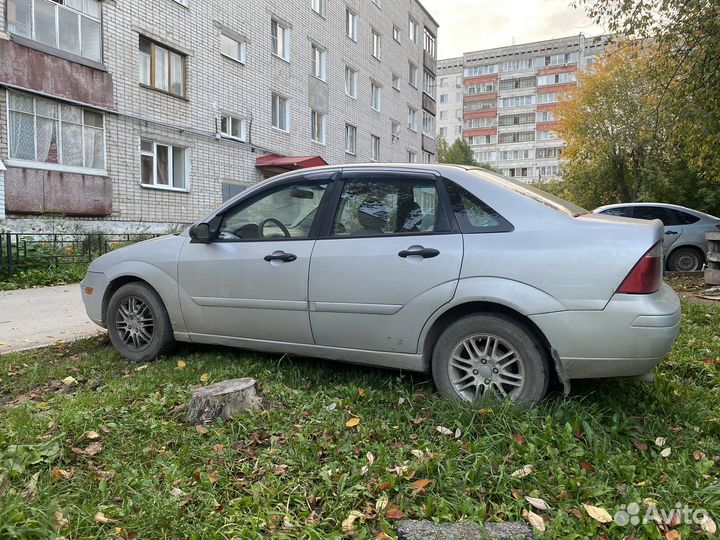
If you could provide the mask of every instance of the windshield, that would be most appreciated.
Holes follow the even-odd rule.
[[[589,212],[585,209],[561,198],[530,185],[496,173],[490,170],[481,168],[468,168],[469,171],[477,175],[495,182],[500,185],[517,193],[531,198],[536,201],[564,214],[574,217],[588,213]]]

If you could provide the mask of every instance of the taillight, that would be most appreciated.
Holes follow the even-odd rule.
[[[648,294],[656,292],[660,287],[662,279],[662,245],[659,241],[649,250],[643,256],[636,264],[621,284],[616,292],[626,294]]]

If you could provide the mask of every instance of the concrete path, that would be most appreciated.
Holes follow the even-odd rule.
[[[25,289],[4,292],[0,292],[0,354],[50,345],[58,341],[70,341],[78,338],[91,336],[104,330],[88,319],[81,298],[79,283],[71,285]]]

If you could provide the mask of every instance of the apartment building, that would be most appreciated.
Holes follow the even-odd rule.
[[[437,23],[418,1],[364,0],[149,0],[102,1],[92,0],[2,0],[0,8],[0,156],[0,226],[20,231],[61,217],[66,227],[118,230],[133,228],[159,230],[196,220],[235,193],[273,174],[319,164],[374,161],[409,162],[434,160]]]
[[[438,132],[452,142],[458,130],[473,149],[476,161],[490,165],[505,175],[529,182],[560,176],[560,160],[563,144],[556,133],[557,123],[556,113],[562,94],[577,85],[577,72],[592,64],[603,52],[609,41],[609,36],[586,37],[581,34],[576,36],[466,53],[462,57],[439,61]],[[461,75],[463,92],[461,124],[454,115],[457,111],[458,97],[456,88]]]

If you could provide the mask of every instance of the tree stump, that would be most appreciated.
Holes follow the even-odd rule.
[[[253,378],[241,378],[219,382],[193,390],[187,410],[187,420],[191,425],[209,424],[218,419],[225,420],[242,411],[262,408],[262,397],[258,394],[257,383]]]

